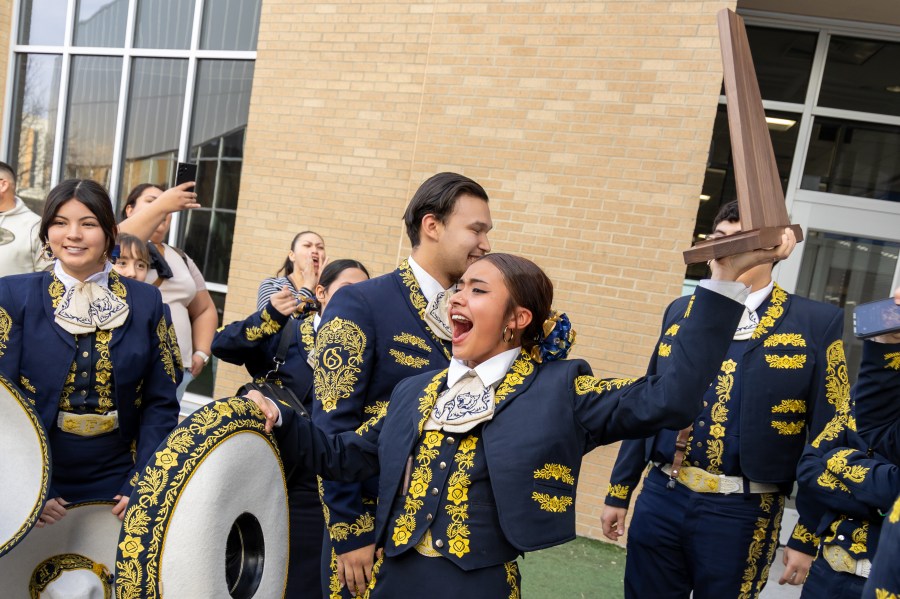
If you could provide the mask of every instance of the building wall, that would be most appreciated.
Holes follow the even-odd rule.
[[[547,270],[556,285],[555,307],[567,311],[579,334],[574,356],[587,359],[601,376],[641,376],[655,342],[661,315],[669,300],[680,294],[684,270],[681,253],[690,243],[722,74],[714,15],[722,7],[735,8],[734,0],[673,2],[634,0],[547,2],[488,0],[473,2],[264,0],[225,319],[240,319],[254,310],[257,284],[277,269],[295,232],[310,228],[323,234],[331,258],[360,258],[375,275],[389,271],[410,251],[401,224],[402,211],[418,184],[436,171],[458,171],[481,182],[491,197],[493,250],[527,255]],[[602,503],[616,447],[595,450],[584,462],[577,506],[579,534],[599,538]],[[220,364],[216,395],[231,393],[246,377],[242,370]]]
[[[11,75],[9,72],[9,58],[11,55],[11,39],[13,0],[0,0],[0,97],[5,98],[6,96],[7,77]],[[5,120],[0,125],[0,133],[4,132],[9,125]],[[4,152],[0,149],[0,156]]]

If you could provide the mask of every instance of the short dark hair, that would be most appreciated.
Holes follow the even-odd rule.
[[[712,230],[714,231],[719,224],[723,222],[739,222],[740,218],[738,200],[733,200],[723,205],[722,205],[713,222]]]
[[[364,265],[359,261],[351,259],[340,259],[329,262],[320,273],[318,284],[327,289],[339,276],[345,270],[353,268],[358,269],[365,273],[366,277],[370,279],[370,274]]]
[[[119,249],[118,257],[121,257],[124,249],[128,249],[132,259],[139,259],[145,262],[149,267],[151,260],[146,242],[133,235],[125,233],[119,233],[116,242]]]
[[[276,272],[276,276],[280,276],[283,272],[286,278],[294,272],[294,265],[290,258],[289,254],[285,259],[285,260],[281,268]],[[324,238],[319,234],[311,230],[306,230],[298,233],[292,239],[290,246],[290,251],[294,251],[294,247],[301,236],[308,234],[315,235],[324,242]],[[321,279],[321,272],[320,277]]]
[[[15,170],[8,164],[4,162],[0,161],[0,174],[4,174],[8,176],[11,180],[14,186],[17,181]]]
[[[421,184],[415,193],[406,209],[403,218],[408,236],[413,248],[417,247],[420,242],[420,230],[422,219],[427,215],[432,213],[439,222],[444,223],[454,210],[458,197],[465,194],[471,195],[488,202],[489,198],[483,187],[472,179],[456,173],[446,172],[434,175]]]
[[[501,253],[490,253],[479,259],[486,260],[495,266],[501,273],[510,296],[510,303],[507,308],[508,313],[518,306],[528,309],[532,315],[532,321],[523,331],[521,341],[523,348],[529,350],[540,342],[544,323],[550,315],[553,298],[553,283],[543,270],[533,262],[523,257]]]
[[[141,183],[132,188],[125,200],[120,213],[123,219],[127,218],[127,207],[131,206],[132,208],[136,203],[137,199],[141,197],[148,188],[157,188],[164,192],[167,188],[166,184],[145,183]]]
[[[87,179],[70,179],[57,184],[49,193],[45,202],[39,232],[40,240],[46,244],[48,240],[48,231],[61,206],[70,200],[76,200],[86,206],[97,219],[106,239],[106,257],[112,257],[117,237],[117,226],[110,198],[105,188],[95,181]]]

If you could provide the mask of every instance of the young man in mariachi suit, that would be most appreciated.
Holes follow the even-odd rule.
[[[900,465],[900,332],[885,335],[864,343],[861,368],[855,392],[855,411],[859,433],[871,451],[883,455],[896,466]],[[900,569],[897,565],[900,560],[900,495],[886,511],[874,561],[862,595],[863,599],[900,599]],[[900,306],[900,287],[894,293],[895,302]]]
[[[716,379],[703,398],[703,409],[690,427],[681,431],[665,430],[650,439],[623,442],[613,471],[601,519],[605,536],[616,541],[625,531],[625,517],[633,491],[649,461],[651,465],[636,506],[628,538],[625,583],[625,597],[634,598],[693,598],[756,597],[765,585],[777,546],[784,501],[794,484],[797,464],[808,438],[833,437],[849,417],[850,403],[842,336],[842,310],[787,293],[771,280],[772,265],[760,265],[738,279],[751,289],[743,318]],[[801,511],[784,556],[785,572],[780,583],[803,584],[819,543],[813,532],[818,524]],[[681,321],[690,313],[693,297],[682,297],[671,304],[664,315],[661,339],[647,374],[666,372]],[[724,206],[714,221],[714,236],[726,236],[741,231],[736,201]]]
[[[440,173],[426,180],[415,193],[403,217],[413,254],[393,272],[340,290],[330,302],[317,335],[313,421],[326,435],[358,429],[384,412],[396,383],[412,375],[448,366],[451,354],[451,330],[446,320],[447,290],[455,284],[470,264],[491,250],[487,235],[492,226],[486,191],[476,182],[456,173]],[[375,549],[374,518],[378,489],[377,477],[361,484],[322,481],[322,492],[327,531],[323,553],[323,597],[349,597],[356,588],[364,590],[372,573]]]

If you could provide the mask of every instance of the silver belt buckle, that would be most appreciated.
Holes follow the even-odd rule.
[[[741,485],[731,477],[723,475],[719,475],[719,493],[725,495],[741,491]]]

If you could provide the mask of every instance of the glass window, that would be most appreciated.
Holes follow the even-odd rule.
[[[18,43],[24,45],[63,45],[66,25],[67,0],[21,0],[20,9]]]
[[[713,221],[721,206],[737,198],[726,107],[720,104],[716,117],[706,173],[701,194],[693,238],[694,242],[702,240],[711,232]],[[786,190],[798,135],[800,115],[766,110],[769,131],[783,190]],[[688,265],[686,277],[690,279],[700,279],[706,276],[706,264]]]
[[[204,4],[200,48],[207,50],[242,50],[249,51],[256,50],[260,15],[261,0],[207,0]]]
[[[132,67],[125,141],[125,155],[121,188],[118,198],[123,199],[134,186],[141,183],[169,183],[177,158],[182,120],[187,74],[188,60],[182,59],[135,58]]]
[[[189,49],[194,15],[194,0],[138,0],[138,7],[134,47],[141,48],[172,49]]]
[[[818,34],[813,32],[804,32],[748,26],[746,30],[761,93],[764,100],[804,103],[814,55]]]
[[[834,108],[900,116],[900,71],[897,67],[900,62],[900,43],[893,43],[836,36],[831,38],[819,96],[818,105]]]
[[[124,47],[127,17],[128,13],[128,2],[123,0],[79,0],[78,4],[74,40],[74,45],[79,46],[104,47]]]
[[[213,356],[210,362],[202,371],[199,377],[193,380],[188,384],[187,391],[205,397],[211,397],[214,390],[214,384],[218,363],[218,359]],[[213,291],[209,291],[210,295],[217,309],[219,326],[222,326],[226,294]]]
[[[12,131],[9,155],[13,166],[17,171],[17,195],[39,214],[42,204],[51,187],[53,152],[57,122],[60,75],[62,57],[58,55],[21,54],[16,57],[15,72],[15,90],[12,102]]]
[[[801,187],[803,189],[900,202],[900,177],[897,172],[900,161],[900,127],[819,117],[815,117],[813,125]]]
[[[69,91],[64,152],[65,178],[90,178],[109,188],[119,94],[121,83],[122,57],[88,56],[72,56],[71,79]]]
[[[861,357],[862,343],[853,336],[852,316],[853,308],[858,304],[888,297],[893,291],[891,286],[900,253],[900,243],[842,235],[813,230],[808,230],[804,241],[800,275],[797,285],[797,294],[837,306],[845,309],[844,342],[851,382],[855,382]]]

